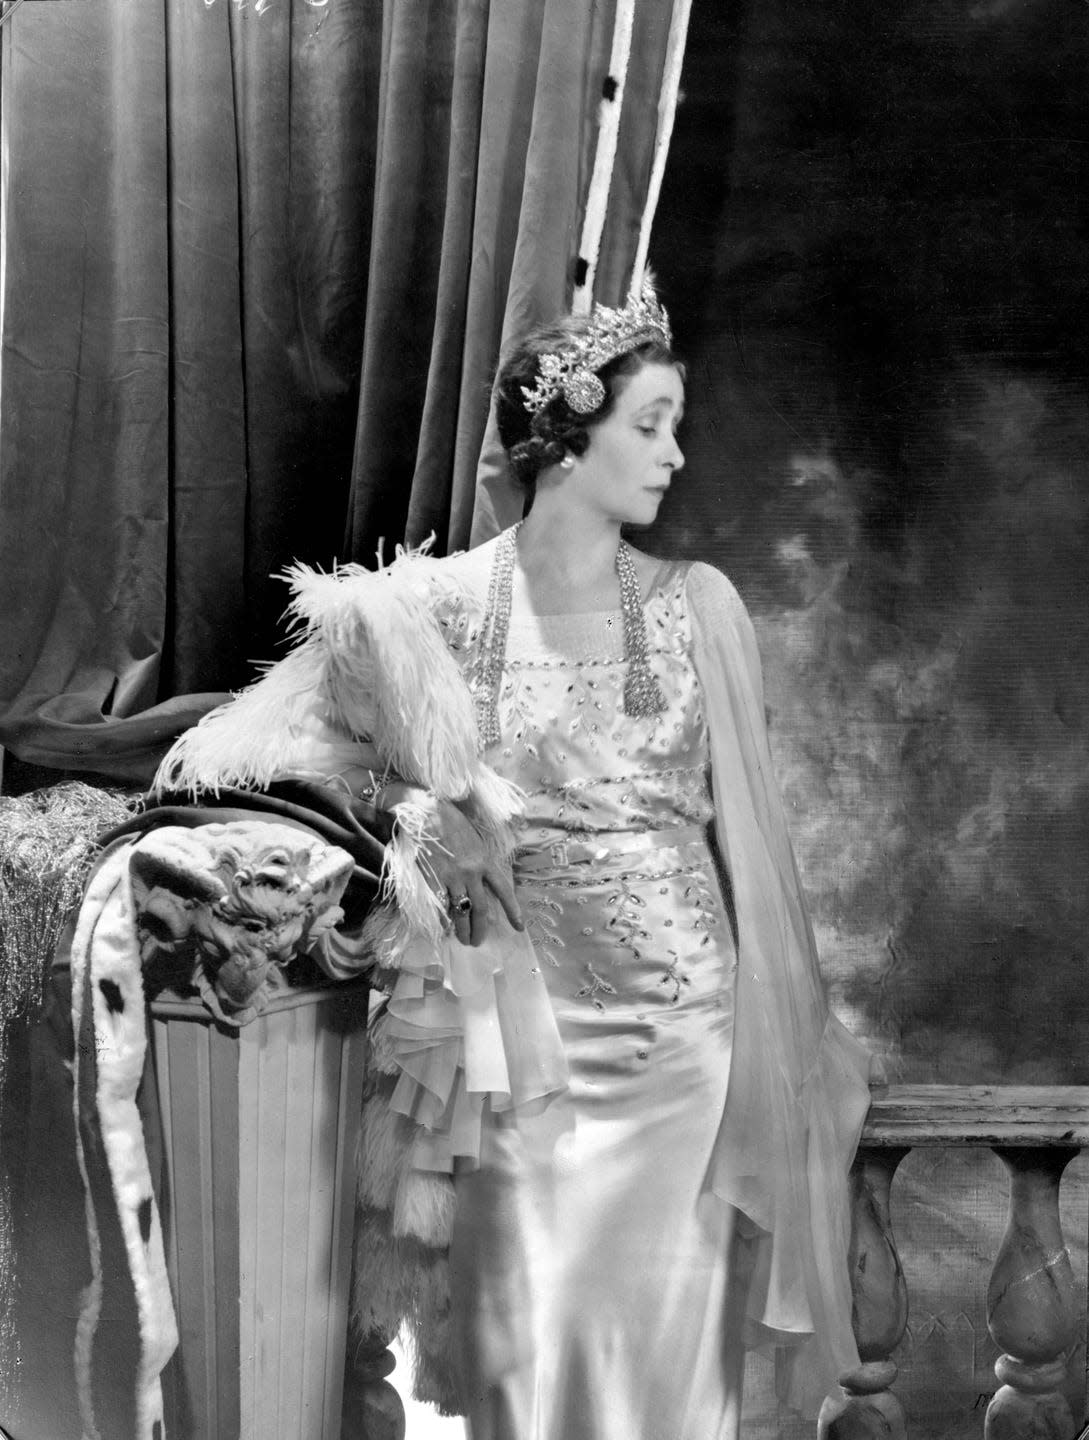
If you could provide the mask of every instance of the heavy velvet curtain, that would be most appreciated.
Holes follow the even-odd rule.
[[[615,7],[573,0],[274,0],[262,13],[220,0],[55,0],[21,7],[3,31],[3,97],[9,173],[0,427],[0,741],[28,762],[145,780],[168,738],[249,675],[249,660],[274,657],[283,589],[271,576],[289,560],[371,559],[380,540],[418,542],[434,531],[439,550],[468,544],[472,529],[506,522],[516,505],[492,448],[477,487],[491,376],[503,337],[564,306],[570,291]],[[615,301],[625,281],[650,161],[670,6],[640,6],[600,296]]]
[[[272,599],[268,574],[290,552],[331,555],[341,539],[337,511],[347,490],[364,294],[357,256],[366,243],[369,116],[375,110],[378,61],[369,57],[368,6],[347,2],[323,12],[281,6],[260,17],[225,6],[139,0],[56,0],[17,12],[5,35],[4,101],[9,163],[6,284],[0,444],[0,598],[9,623],[0,658],[8,744],[28,760],[89,768],[146,767],[164,735],[207,707],[199,695],[154,709],[166,697],[223,689],[241,680],[247,655],[263,650]]]

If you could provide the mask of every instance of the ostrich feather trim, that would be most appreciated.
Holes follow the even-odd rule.
[[[285,573],[294,590],[288,611],[323,655],[321,686],[334,724],[350,735],[370,737],[394,772],[446,799],[461,800],[468,794],[477,764],[477,735],[475,717],[469,691],[436,623],[427,593],[422,592],[417,567],[426,562],[402,556],[395,564],[374,573],[352,564],[326,575],[297,564]]]

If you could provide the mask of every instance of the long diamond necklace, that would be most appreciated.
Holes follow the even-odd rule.
[[[478,654],[472,676],[481,747],[485,750],[500,741],[499,696],[509,633],[513,585],[520,522],[500,534],[493,559]],[[624,656],[627,667],[623,696],[623,713],[634,718],[651,718],[665,710],[666,700],[650,668],[648,638],[638,576],[630,548],[624,540],[619,541],[615,561],[620,594],[624,644]]]

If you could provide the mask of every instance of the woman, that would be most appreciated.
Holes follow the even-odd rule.
[[[856,1358],[849,1320],[845,1174],[867,1104],[865,1056],[827,1011],[767,744],[759,668],[751,624],[729,581],[707,565],[657,561],[627,546],[621,527],[649,525],[684,463],[676,435],[684,413],[683,370],[674,358],[667,317],[649,289],[616,312],[602,308],[534,333],[505,361],[497,381],[498,428],[514,474],[533,494],[524,522],[476,550],[427,567],[426,602],[473,698],[484,767],[522,792],[512,876],[477,801],[458,801],[391,775],[389,744],[374,749],[386,773],[359,781],[370,728],[339,703],[325,718],[341,763],[313,762],[412,822],[413,857],[465,955],[494,946],[508,958],[488,1014],[512,1070],[471,1113],[417,1065],[428,1040],[475,1023],[456,979],[469,963],[458,959],[435,981],[434,946],[375,941],[399,978],[382,1047],[402,1089],[393,1107],[423,1122],[427,1139],[416,1167],[457,1170],[450,1258],[451,1337],[472,1440],[725,1440],[738,1434],[744,1349],[753,1343],[782,1347],[784,1394],[809,1409]],[[339,620],[323,629],[325,698],[349,687],[329,675],[353,644]],[[532,984],[547,992],[548,1021],[514,1019],[506,983],[530,996],[516,1014],[533,1013]],[[567,1084],[547,1054],[557,1036]],[[461,1056],[480,1048],[463,1028]],[[172,780],[194,781],[176,761]]]
[[[454,1316],[474,1440],[732,1436],[737,1434],[744,1344],[762,1338],[811,1343],[809,1404],[853,1361],[843,1240],[842,1179],[865,1104],[864,1061],[824,1010],[805,913],[770,769],[752,629],[729,582],[707,566],[657,562],[620,539],[623,525],[648,526],[684,462],[676,435],[684,414],[683,372],[673,356],[667,319],[650,293],[624,308],[538,330],[505,361],[497,381],[498,428],[515,476],[534,492],[526,520],[491,543],[447,563],[463,595],[439,614],[472,685],[489,764],[526,794],[514,867],[517,901],[537,952],[571,1074],[567,1090],[539,1113],[501,1112],[486,1119],[479,1165],[460,1174],[452,1254]],[[434,816],[447,847],[430,856],[463,939],[479,938],[494,896],[514,914],[502,874],[456,862],[473,848],[457,817]]]

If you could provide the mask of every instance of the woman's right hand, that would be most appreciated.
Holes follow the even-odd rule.
[[[435,885],[440,899],[450,914],[456,936],[463,944],[481,945],[495,921],[496,901],[516,931],[525,929],[510,871],[491,860],[478,830],[453,802],[436,798],[429,792],[401,781],[393,781],[383,786],[379,799],[382,809],[390,809],[406,800],[423,809],[427,837],[422,846],[425,874]],[[467,897],[470,906],[457,905]]]

